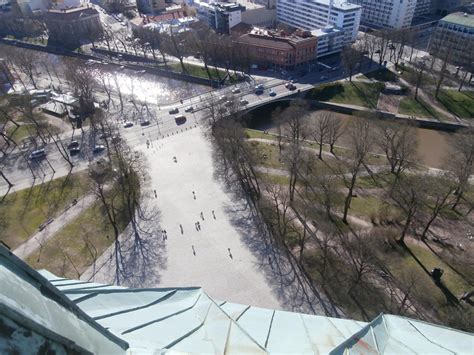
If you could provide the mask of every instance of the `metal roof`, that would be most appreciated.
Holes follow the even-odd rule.
[[[57,334],[56,342],[72,347],[77,345],[84,350],[99,354],[199,353],[214,354],[234,353],[269,354],[427,354],[474,354],[474,335],[467,333],[407,318],[389,315],[381,315],[369,323],[261,308],[213,300],[200,287],[178,288],[129,288],[61,278],[44,270],[37,272],[0,246],[0,321],[9,326],[16,322],[18,330],[15,334],[23,334],[25,326],[31,328],[36,336],[51,339],[52,334]]]

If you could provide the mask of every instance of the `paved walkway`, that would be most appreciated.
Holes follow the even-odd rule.
[[[79,199],[76,205],[71,207],[59,216],[55,217],[53,221],[42,230],[32,236],[17,248],[12,251],[18,257],[24,260],[35,251],[43,244],[47,242],[51,238],[66,225],[76,218],[85,210],[93,204],[96,199],[95,195],[91,193],[84,196],[83,198]]]
[[[264,307],[323,314],[328,314],[327,307],[303,279],[291,261],[272,246],[265,231],[260,228],[253,209],[248,206],[242,196],[237,196],[226,187],[216,175],[217,170],[213,160],[212,146],[199,128],[155,142],[148,150],[145,145],[136,149],[143,151],[149,161],[150,191],[156,189],[158,197],[150,199],[161,211],[160,231],[166,230],[167,240],[162,240],[161,233],[153,237],[166,246],[160,256],[149,260],[147,264],[149,275],[145,280],[146,287],[178,287],[201,286],[212,298]],[[100,259],[98,263],[84,273],[80,279],[107,283],[115,281],[114,245]],[[122,285],[136,284],[137,280],[129,279],[123,280]],[[131,270],[137,265],[123,265]]]

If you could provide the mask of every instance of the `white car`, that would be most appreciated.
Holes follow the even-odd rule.
[[[123,127],[125,128],[129,128],[133,126],[134,125],[133,122],[129,121],[125,121],[127,122],[124,122]]]
[[[185,112],[193,112],[194,110],[193,106],[189,106],[185,108]]]
[[[233,94],[238,94],[242,91],[238,88],[234,88],[232,91]]]

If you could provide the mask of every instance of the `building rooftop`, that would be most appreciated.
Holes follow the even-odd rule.
[[[378,354],[382,353],[407,354],[472,354],[474,338],[472,334],[403,317],[382,314],[369,323],[268,309],[213,300],[200,287],[176,288],[128,288],[62,278],[45,271],[37,272],[0,245],[0,321],[10,334],[3,346],[7,351],[25,347],[31,352],[46,342],[67,350],[83,350],[99,354],[110,354],[165,353],[172,354],[195,353],[218,354],[229,353],[274,354]],[[30,334],[29,338],[24,335],[27,330]]]
[[[81,17],[99,15],[98,11],[93,8],[87,7],[76,7],[78,8],[60,9],[62,10],[56,9],[49,9],[46,13],[46,18],[55,18],[53,19],[62,18],[65,20],[73,20],[81,18]]]
[[[354,4],[351,3],[345,0],[333,0],[333,2],[332,7],[342,11],[353,10],[362,9],[362,6]],[[311,2],[320,4],[328,6],[331,1],[332,0],[310,0]]]
[[[456,12],[458,13],[453,13],[448,15],[440,20],[440,21],[447,22],[464,26],[474,28],[474,14],[463,13],[461,12]]]
[[[303,42],[311,40],[315,40],[315,37],[313,36],[307,31],[296,30],[296,31],[290,34],[284,33],[286,32],[282,30],[278,31],[271,30],[255,27],[253,27],[249,32],[239,37],[238,41],[241,43],[245,43],[255,45],[261,45],[261,46],[279,49],[292,49],[296,43]]]

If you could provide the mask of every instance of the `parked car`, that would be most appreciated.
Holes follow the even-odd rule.
[[[46,153],[44,149],[33,150],[29,155],[29,159],[32,160],[38,160],[44,158],[46,155]]]
[[[96,153],[94,154],[102,152],[105,148],[105,146],[103,145],[95,145],[93,149],[93,153]]]
[[[227,101],[226,101],[224,105],[226,107],[231,107],[233,105],[233,101],[229,101],[231,100]]]
[[[170,111],[169,109],[169,114],[175,114],[179,113],[179,109],[176,107],[172,108]]]
[[[237,94],[241,93],[241,90],[238,88],[234,88],[232,91],[233,94]]]
[[[241,102],[239,102],[241,106],[246,106],[249,102],[247,100],[243,99],[241,100],[239,101]]]
[[[179,116],[175,116],[175,121],[177,125],[180,125],[185,123],[186,121],[186,117],[183,115],[177,115]]]
[[[150,125],[151,121],[150,123],[150,120],[146,119],[144,121],[143,119],[140,123],[141,126],[146,126]]]
[[[69,152],[71,156],[77,155],[80,151],[81,150],[80,147],[75,148],[69,149]]]
[[[185,112],[193,112],[194,110],[193,106],[189,106],[185,108]]]
[[[221,102],[225,102],[227,99],[228,98],[224,95],[223,95],[219,97],[218,101]]]
[[[269,94],[269,96],[273,97],[277,95],[278,94],[274,91],[272,90],[274,89],[270,89]]]
[[[133,126],[134,125],[133,122],[129,121],[125,121],[123,125],[124,128],[129,128]]]
[[[68,145],[67,147],[69,150],[75,148],[79,148],[80,146],[79,142],[77,141],[71,141]]]

